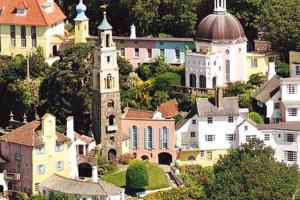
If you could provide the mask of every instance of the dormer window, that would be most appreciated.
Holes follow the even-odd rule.
[[[21,16],[25,16],[27,11],[27,9],[25,8],[18,8],[17,11],[16,15]]]
[[[52,3],[50,2],[46,2],[41,5],[41,6],[47,14],[48,13],[49,13],[53,11],[52,7]]]

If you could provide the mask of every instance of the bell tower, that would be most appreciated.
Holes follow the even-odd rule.
[[[103,12],[104,19],[98,27],[98,39],[95,50],[95,61],[93,71],[93,92],[92,113],[93,133],[97,143],[101,145],[101,154],[111,159],[121,154],[122,145],[121,128],[121,110],[119,86],[119,69],[117,63],[117,53],[115,44],[112,38],[112,27],[108,22],[106,18],[106,12]]]

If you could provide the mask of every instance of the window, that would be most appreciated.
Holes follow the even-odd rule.
[[[279,109],[279,105],[281,104],[277,103],[274,103],[274,109]]]
[[[21,26],[20,28],[21,36],[21,47],[26,47],[26,27],[25,26]]]
[[[288,94],[296,94],[296,89],[297,85],[293,84],[288,84],[287,87]]]
[[[114,106],[114,101],[113,100],[109,100],[107,104],[109,108],[113,108]]]
[[[108,34],[106,34],[106,47],[109,47],[110,45],[110,35]]]
[[[179,50],[175,50],[175,52],[176,60],[180,60],[180,51]]]
[[[62,161],[58,161],[56,164],[56,168],[59,172],[60,171],[64,169],[64,162]]]
[[[63,151],[64,149],[64,144],[62,143],[57,143],[55,146],[55,151],[58,152],[59,151]]]
[[[106,61],[109,65],[111,59],[110,58],[112,57],[108,56],[106,57]]]
[[[191,137],[194,138],[195,136],[195,132],[191,132]]]
[[[215,135],[205,135],[205,140],[206,142],[210,142],[215,141]]]
[[[288,115],[293,117],[296,116],[297,116],[297,108],[288,108]]]
[[[18,8],[17,11],[16,15],[25,15],[26,13],[26,9],[22,8]]]
[[[33,48],[37,47],[37,41],[36,28],[37,27],[33,26],[31,28],[31,33],[32,47],[35,47]]]
[[[230,82],[230,61],[228,60],[226,60],[226,82]]]
[[[236,134],[226,134],[226,140],[229,141],[235,141],[236,139]]]
[[[108,74],[106,80],[106,89],[111,89],[112,87],[112,75],[110,74]]]
[[[137,48],[135,48],[135,52],[134,56],[138,58],[139,56],[139,49]]]
[[[293,162],[297,161],[297,152],[295,151],[284,151],[284,155],[285,161],[288,161]]]
[[[256,138],[256,135],[246,135],[246,142],[250,142],[252,140]]]
[[[152,58],[152,49],[147,49],[147,54],[148,58]]]
[[[258,66],[257,59],[252,59],[251,62],[252,67],[255,68]]]
[[[194,156],[189,156],[188,159],[190,161],[195,161],[196,160]]]
[[[37,193],[39,190],[39,184],[41,183],[35,183],[34,189]]]
[[[108,118],[108,124],[109,126],[113,126],[115,123],[115,116],[114,115],[110,115]]]
[[[207,123],[212,124],[213,122],[213,118],[212,117],[208,117],[207,119]]]
[[[164,42],[160,42],[160,45],[164,45]]]
[[[16,45],[16,32],[15,27],[16,26],[12,25],[10,27],[10,34],[11,42],[11,46],[15,47]]]
[[[125,57],[125,48],[121,48],[120,51],[122,57]]]
[[[137,134],[138,130],[136,126],[133,126],[133,127],[132,131],[133,129],[132,136],[132,148],[137,148],[137,136],[138,132]]]
[[[165,50],[164,49],[160,49],[160,57],[163,58],[165,57]]]
[[[225,53],[228,55],[230,53],[229,49],[228,51],[227,49]]]
[[[264,134],[264,139],[265,141],[269,141],[270,139],[270,135],[268,134]]]
[[[228,123],[233,123],[233,116],[229,116],[228,119]]]
[[[153,134],[152,136],[153,132],[152,134],[152,127],[150,126],[146,129],[148,129],[147,133],[148,137],[148,141],[147,139],[148,144],[148,148],[151,149],[153,148],[152,139]]]
[[[248,131],[248,126],[244,126],[244,131]]]
[[[200,152],[200,158],[204,158],[205,157],[205,153],[202,149]]]
[[[295,142],[295,135],[290,133],[285,133],[284,136],[284,141],[287,142]]]
[[[163,142],[162,146],[163,148],[167,148],[168,146],[168,137],[167,139],[168,135],[167,131],[168,131],[166,127],[163,127],[163,133],[162,137],[163,135],[162,142]]]
[[[46,171],[46,166],[42,164],[40,165],[38,165],[37,169],[37,173],[40,174],[44,174]]]
[[[36,153],[37,155],[42,154],[46,153],[45,152],[45,147],[44,146],[40,146],[36,148]]]
[[[212,160],[212,151],[207,151],[207,160]]]
[[[214,62],[214,66],[216,66],[217,62],[215,60]]]
[[[295,68],[295,73],[296,75],[300,75],[300,66],[298,64]]]
[[[192,124],[197,124],[197,123],[196,119],[193,119],[192,122]]]

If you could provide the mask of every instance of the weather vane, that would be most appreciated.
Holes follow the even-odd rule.
[[[105,12],[108,6],[109,5],[105,3],[99,7],[101,8],[104,12]]]

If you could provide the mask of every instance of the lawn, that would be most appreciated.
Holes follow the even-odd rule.
[[[152,164],[148,164],[149,176],[149,185],[144,189],[149,190],[157,189],[170,187],[169,186],[168,180],[163,170],[156,165]],[[125,187],[126,183],[126,170],[121,170],[123,171],[118,171],[114,173],[103,176],[103,179],[112,183],[120,187]]]

